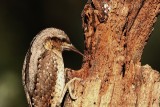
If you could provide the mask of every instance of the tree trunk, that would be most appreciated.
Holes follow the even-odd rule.
[[[67,75],[69,79],[76,77],[82,78],[82,81],[76,81],[72,84],[73,92],[78,98],[75,100],[70,99],[68,94],[66,98],[64,104],[65,107],[156,107],[160,106],[160,73],[154,70],[148,65],[141,66],[141,56],[144,48],[150,35],[153,30],[153,24],[156,22],[157,16],[160,12],[160,0],[89,0],[85,6],[82,15],[83,26],[85,38],[85,51],[84,55],[83,64],[81,70],[77,71],[68,72]]]

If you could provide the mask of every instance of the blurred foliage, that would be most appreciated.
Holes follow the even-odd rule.
[[[73,44],[83,53],[83,34],[81,24],[81,12],[85,3],[88,0],[56,0],[58,1],[52,0],[37,0],[39,1],[33,0],[1,0],[0,3],[0,51],[1,49],[0,56],[0,107],[27,107],[26,100],[23,89],[21,79],[21,71],[25,54],[33,37],[41,30],[48,27],[54,27],[62,29],[68,34]],[[160,35],[160,17],[155,25],[155,29],[144,51],[142,60],[142,64],[147,64],[151,65],[155,69],[160,70],[160,65],[159,67],[160,59],[160,49],[158,49],[160,44],[160,37],[157,36]],[[65,62],[65,66],[70,67],[78,70],[81,66],[82,57],[74,53],[64,52]],[[74,62],[74,64],[70,62]]]

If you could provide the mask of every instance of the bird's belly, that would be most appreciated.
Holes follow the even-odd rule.
[[[57,69],[58,69],[57,73],[57,77],[55,78],[57,78],[55,83],[55,87],[54,85],[55,89],[54,92],[52,94],[53,98],[51,102],[51,107],[56,107],[54,106],[59,105],[59,102],[61,98],[65,85],[65,77],[64,64],[63,65],[62,61],[58,61],[57,59],[58,64]]]

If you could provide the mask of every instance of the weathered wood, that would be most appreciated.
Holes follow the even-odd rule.
[[[153,25],[156,21],[157,16],[160,12],[160,0],[96,0],[89,0],[85,6],[82,15],[83,26],[85,38],[85,56],[83,62],[84,62],[81,70],[73,72],[68,72],[68,78],[79,77],[83,78],[83,81],[73,83],[73,89],[75,93],[78,97],[78,99],[74,101],[68,96],[65,101],[64,106],[67,107],[129,107],[158,107],[160,104],[160,73],[154,70],[148,65],[142,66],[140,61],[143,50],[151,33],[153,29]]]

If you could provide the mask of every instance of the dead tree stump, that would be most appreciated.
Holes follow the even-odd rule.
[[[76,81],[73,85],[73,90],[77,97],[78,96],[77,100],[72,100],[68,95],[66,98],[64,104],[65,107],[156,107],[160,106],[160,73],[154,70],[148,65],[142,66],[140,61],[143,50],[151,33],[153,29],[153,24],[156,22],[157,16],[160,12],[160,0],[89,0],[85,6],[82,15],[83,26],[85,39],[85,50],[82,69],[78,71],[68,72],[68,78],[79,77],[83,79],[81,82]]]

